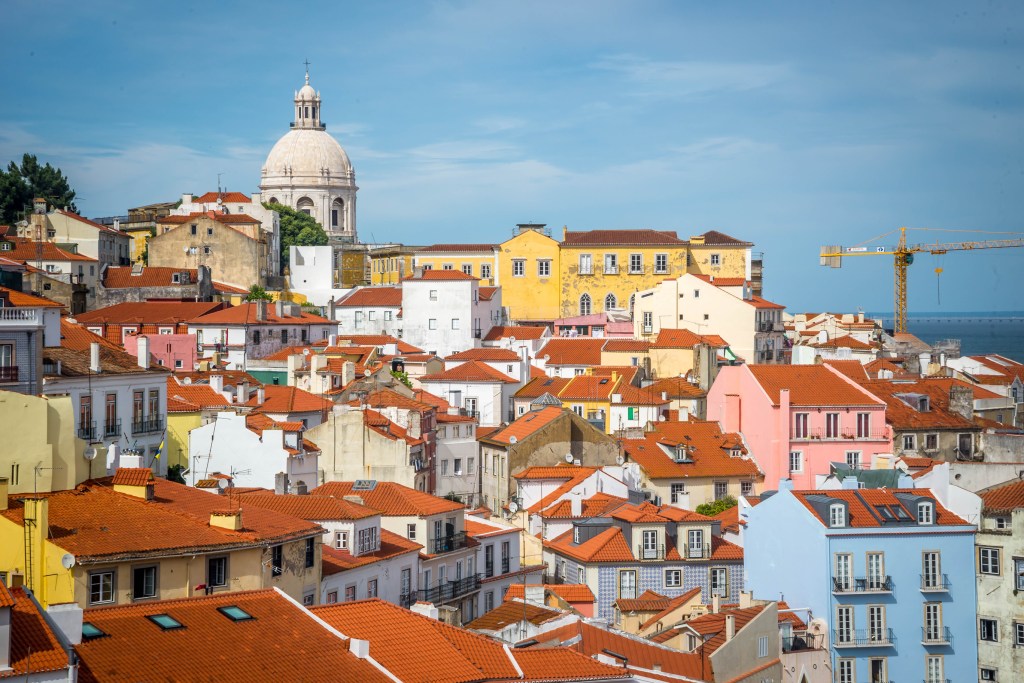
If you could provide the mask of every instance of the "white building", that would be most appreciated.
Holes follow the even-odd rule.
[[[500,288],[480,287],[477,278],[455,270],[426,270],[402,282],[403,339],[407,342],[443,357],[478,346],[481,338],[491,327],[504,321]]]
[[[478,418],[480,426],[496,426],[511,419],[512,397],[521,385],[518,381],[483,362],[470,359],[442,372],[420,376],[419,380],[423,388],[430,393],[443,398],[454,408],[459,408],[463,414]]]
[[[376,286],[358,288],[350,291],[336,302],[335,317],[339,322],[339,327],[343,334],[358,334],[403,336],[403,321],[401,316],[403,295],[401,286]]]
[[[289,130],[272,148],[262,169],[260,188],[263,201],[281,204],[309,214],[321,224],[329,236],[357,242],[356,219],[356,194],[355,173],[347,155],[339,143],[326,132],[326,125],[321,119],[321,95],[311,87],[307,70],[305,84],[294,96],[294,119]]]
[[[540,581],[545,568],[542,564],[531,567],[523,567],[521,558],[523,528],[489,519],[477,517],[468,517],[465,522],[468,536],[478,543],[476,550],[477,556],[477,567],[480,574],[481,590],[478,614],[486,614],[502,603],[509,586],[513,583],[532,583]]]
[[[480,503],[480,479],[479,444],[476,438],[477,420],[470,416],[439,411],[436,416],[437,426],[436,431],[437,443],[435,460],[436,466],[433,494],[444,497],[454,496],[466,505],[472,507]]]

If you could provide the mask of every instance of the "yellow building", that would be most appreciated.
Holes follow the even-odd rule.
[[[751,263],[751,251],[752,243],[742,241],[717,231],[709,231],[701,235],[692,236],[689,241],[690,254],[688,263],[687,272],[697,275],[705,275],[724,278],[741,278],[745,280],[752,280]],[[755,294],[760,294],[761,284],[759,276],[754,287]]]
[[[478,278],[481,286],[492,286],[496,284],[497,256],[497,246],[492,244],[437,244],[416,249],[415,254],[415,265],[426,270],[458,270]]]
[[[8,496],[0,479],[0,570],[11,585],[28,585],[43,605],[74,602],[83,607],[189,597],[210,592],[226,592],[277,587],[293,598],[312,604],[319,594],[322,528],[315,524],[260,508],[230,506],[229,499],[154,477],[151,470],[122,468],[111,478],[86,482],[74,490],[42,495]]]
[[[502,286],[502,302],[509,309],[511,319],[521,321],[535,320],[550,321],[560,317],[560,286],[558,274],[560,270],[560,251],[559,244],[542,225],[517,225],[515,236],[498,246],[498,276],[496,284]]]
[[[400,245],[389,245],[370,249],[369,254],[371,266],[371,285],[392,285],[397,284],[406,278],[412,276],[415,263],[415,254],[419,247],[415,247]]]
[[[10,493],[44,492],[69,489],[88,478],[90,462],[83,457],[87,443],[75,437],[75,417],[71,398],[67,396],[40,397],[8,391],[0,391],[0,432],[5,442],[0,450],[0,476],[8,477],[8,489]],[[102,473],[102,463],[97,466],[97,473]]]

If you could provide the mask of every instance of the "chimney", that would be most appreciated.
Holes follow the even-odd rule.
[[[243,404],[247,402],[249,397],[249,387],[248,382],[243,380],[236,384],[236,397],[235,402],[238,404]]]
[[[278,472],[275,476],[274,492],[278,495],[286,495],[289,491],[289,480],[286,472]]]
[[[262,405],[265,401],[265,390],[261,385],[257,390],[257,405]]]
[[[950,386],[949,401],[949,406],[951,411],[959,414],[967,420],[971,421],[974,417],[973,404],[974,396],[973,391],[970,387],[958,385],[954,383]]]
[[[224,377],[221,375],[211,375],[209,378],[209,385],[212,390],[219,394],[223,394],[224,388]]]
[[[734,637],[735,633],[735,618],[733,614],[729,614],[725,616],[725,637],[727,643]]]
[[[524,601],[528,604],[543,607],[545,606],[545,586],[542,584],[535,584],[533,585],[526,585],[524,588]]]
[[[439,612],[436,606],[428,602],[418,601],[409,607],[410,611],[414,612],[437,621]]]
[[[6,510],[8,506],[9,479],[5,477],[0,477],[0,510]]]
[[[137,337],[137,359],[139,367],[148,369],[150,365],[150,355],[149,340],[146,335],[141,335]]]
[[[711,613],[716,614],[720,612],[720,606],[721,602],[720,595],[716,593],[713,596],[711,607]]]
[[[92,342],[90,345],[90,372],[97,374],[101,372],[100,359],[100,346],[99,342]]]
[[[353,495],[344,495],[343,498],[345,501],[360,505],[365,505],[364,499],[358,495]]]
[[[310,368],[311,374],[327,368],[328,363],[325,355],[317,353],[310,354]]]
[[[267,320],[267,302],[264,300],[259,300],[255,302],[256,315],[255,318],[257,322],[262,322]]]
[[[739,598],[739,608],[742,609],[751,607],[753,604],[752,592],[748,591],[741,591]]]
[[[571,516],[575,518],[582,517],[582,501],[580,495],[570,494],[570,500]]]
[[[274,302],[275,306],[275,313],[276,317],[281,318],[285,317],[285,302],[279,299]]]
[[[329,301],[327,307],[327,316],[329,320],[336,320],[336,303],[334,297],[332,296]]]
[[[299,353],[297,354],[291,354],[287,357],[286,366],[286,386],[296,386],[296,373],[305,368],[306,355]]]
[[[143,467],[142,462],[142,456],[134,452],[126,450],[121,453],[119,468],[139,469]]]
[[[369,659],[369,652],[370,644],[368,640],[364,640],[353,638],[349,638],[349,651],[359,659]]]
[[[842,479],[841,485],[843,490],[859,490],[859,481],[857,477],[853,476],[847,476]]]
[[[345,361],[342,366],[342,373],[341,382],[343,387],[346,386],[355,380],[355,363],[351,361]]]
[[[227,529],[234,531],[242,530],[242,513],[240,509],[226,511],[212,512],[210,519],[210,526]]]
[[[338,342],[338,334],[332,334],[328,336],[328,346],[333,347],[337,346]]]
[[[65,636],[71,645],[79,645],[82,640],[83,609],[75,603],[49,604],[46,609],[46,614]],[[0,669],[4,668],[2,656],[0,656]]]
[[[414,439],[420,438],[421,434],[421,417],[419,413],[414,411],[410,411],[408,419],[407,435]]]

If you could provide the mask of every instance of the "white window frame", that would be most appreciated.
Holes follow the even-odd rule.
[[[678,588],[682,587],[682,569],[664,569],[663,583],[666,588]]]
[[[538,259],[537,262],[538,277],[543,278],[549,278],[551,275],[551,259]]]
[[[917,504],[917,522],[921,525],[930,525],[934,524],[935,518],[935,508],[933,503],[929,501],[924,501]]]
[[[996,547],[979,546],[978,551],[978,570],[980,574],[991,575],[996,576],[1001,575],[1001,549]]]
[[[803,455],[802,451],[790,451],[789,458],[789,471],[792,473],[803,473]]]
[[[334,545],[335,549],[344,550],[349,550],[349,531],[336,531],[335,536]]]
[[[629,274],[643,274],[643,253],[631,253],[629,256]]]
[[[664,274],[668,272],[668,253],[657,253],[655,256],[655,268],[654,272],[657,274]]]
[[[593,263],[592,254],[588,253],[580,253],[579,258],[578,275],[593,275]]]
[[[844,505],[838,503],[834,503],[829,506],[829,526],[833,528],[842,528],[846,526],[846,509]]]

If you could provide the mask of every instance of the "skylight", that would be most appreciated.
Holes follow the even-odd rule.
[[[238,622],[253,619],[254,617],[237,606],[231,605],[232,606],[218,607],[218,611],[233,621]]]
[[[108,634],[104,632],[90,622],[83,622],[82,627],[82,637],[85,639],[93,639],[107,636]]]
[[[159,626],[163,630],[172,630],[184,628],[183,624],[167,614],[157,614],[155,615],[147,615],[147,618]]]

